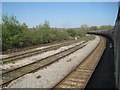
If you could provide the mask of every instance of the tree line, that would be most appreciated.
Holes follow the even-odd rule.
[[[83,26],[82,24],[80,29],[87,30],[88,31],[92,31],[105,30],[109,30],[114,28],[114,26],[110,25],[104,25],[97,27],[99,26],[93,26],[89,27],[87,24],[83,24]]]
[[[72,39],[76,37],[78,38],[83,37],[85,36],[87,31],[104,30],[111,29],[114,27],[110,25],[109,25],[97,27],[98,26],[94,26],[88,27],[88,25],[86,24],[81,25],[81,27],[80,28],[75,30],[76,29],[70,29],[60,30],[53,28],[51,28],[48,21],[45,21],[43,25],[40,25],[35,28],[31,29],[25,24],[27,23],[24,23],[20,24],[18,20],[17,20],[15,16],[10,16],[8,17],[7,15],[3,15],[2,18],[2,24],[1,22],[0,26],[2,29],[2,35],[0,39],[3,42],[1,43],[0,41],[0,47],[1,45],[2,49],[1,51],[5,51],[11,49],[21,48],[25,47],[38,45],[42,44],[49,43],[56,41],[59,41],[68,40]]]
[[[68,40],[72,38],[72,39],[76,37],[82,37],[86,35],[86,31],[84,30],[74,30],[70,29],[66,30],[59,30],[51,28],[48,21],[45,21],[43,25],[38,26],[38,27],[31,30],[26,24],[27,23],[20,24],[18,20],[17,20],[15,16],[12,16],[8,17],[7,15],[3,15],[2,18],[2,24],[1,22],[0,26],[2,29],[2,43],[0,43],[0,44],[2,47],[2,51],[5,51],[11,49],[21,48],[25,47],[38,45],[48,43],[54,42],[55,41],[59,41]]]

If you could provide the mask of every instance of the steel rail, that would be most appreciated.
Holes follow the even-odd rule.
[[[3,80],[3,82],[1,86],[4,86],[8,84],[12,81],[19,78],[20,77],[21,77],[27,74],[35,71],[51,64],[52,63],[57,61],[60,60],[60,59],[65,57],[82,48],[87,45],[84,44],[88,41],[86,41],[80,44],[75,46],[63,51],[47,57],[42,59],[26,65],[15,69],[11,70],[7,72],[5,72],[2,74]],[[48,61],[50,62],[47,62]]]
[[[106,40],[102,37],[100,37],[100,41],[98,45],[99,46],[96,46],[94,50],[84,59],[81,63],[64,78],[58,83],[54,86],[54,89],[61,88],[81,88],[81,89],[86,87],[87,84],[95,69],[105,49],[106,43],[105,44]]]
[[[66,42],[66,40],[64,41],[59,41],[51,43],[41,44],[42,45],[31,46],[22,48],[14,49],[16,50],[11,50],[0,52],[0,54],[6,54],[13,53],[21,51],[25,51],[29,49],[38,48],[39,47],[51,45],[56,44],[60,43],[58,44],[65,42]],[[68,40],[67,39],[67,41],[68,41]]]
[[[0,61],[1,59],[3,64],[10,62],[16,61],[20,59],[24,58],[35,55],[45,52],[59,48],[63,46],[66,46],[72,43],[76,43],[80,41],[69,41],[67,42],[61,43],[57,45],[53,45],[49,47],[43,49],[35,50],[28,52],[23,53],[21,54],[15,55],[8,57],[0,59]]]

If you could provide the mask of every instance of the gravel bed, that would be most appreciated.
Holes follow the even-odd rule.
[[[11,69],[19,67],[33,62],[41,59],[49,56],[62,51],[75,46],[76,45],[77,45],[83,42],[82,40],[81,42],[72,44],[67,46],[62,47],[56,50],[50,50],[52,51],[45,52],[41,54],[35,55],[31,57],[25,58],[23,60],[19,60],[15,62],[6,64],[0,66],[0,68],[5,69]],[[89,43],[89,42],[88,41],[88,43]]]
[[[78,65],[79,65],[80,62],[86,58],[86,56],[88,56],[91,51],[97,46],[100,40],[100,39],[101,38],[97,37],[92,41],[88,43],[90,44],[88,44],[83,48],[77,51],[70,55],[65,57],[65,58],[60,60],[57,62],[50,65],[45,68],[38,70],[37,72],[28,74],[16,80],[15,80],[8,85],[7,88],[52,88],[61,80],[69,73],[72,71],[70,70],[74,70],[74,68]]]

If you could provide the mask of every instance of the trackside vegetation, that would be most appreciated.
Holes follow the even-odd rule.
[[[49,43],[56,41],[59,41],[68,40],[72,38],[72,39],[76,37],[82,37],[86,35],[86,31],[84,30],[74,30],[70,29],[66,30],[59,30],[51,28],[48,21],[45,21],[43,25],[41,25],[36,28],[31,29],[27,27],[27,25],[25,23],[21,24],[19,22],[16,18],[17,17],[13,16],[8,17],[7,15],[3,15],[2,18],[2,24],[0,25],[2,28],[2,51],[6,51],[10,49],[22,48],[25,47],[38,45],[42,44]]]

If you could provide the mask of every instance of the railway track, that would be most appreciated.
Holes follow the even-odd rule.
[[[8,57],[3,58],[1,59],[2,61],[1,65],[2,64],[4,64],[13,62],[27,57],[39,54],[45,52],[52,50],[54,50],[60,48],[60,47],[69,45],[75,43],[79,42],[79,40],[75,41],[74,39],[74,41],[70,41],[62,43],[55,45],[53,45],[49,47],[41,49],[35,50],[30,50],[32,51],[29,50],[26,52],[18,54],[12,55]]]
[[[4,72],[0,75],[2,78],[2,82],[1,86],[5,86],[11,82],[12,81],[20,77],[25,75],[26,74],[33,72],[34,72],[39,69],[49,65],[52,63],[57,61],[60,60],[60,59],[65,57],[82,48],[87,45],[86,44],[87,41],[84,41],[84,42],[80,44],[75,46],[68,49],[55,54],[42,59],[29,64],[23,66],[18,68],[7,71],[2,71]]]
[[[70,73],[62,80],[54,87],[54,89],[61,88],[81,88],[81,89],[85,88],[89,80],[97,65],[102,55],[102,54],[104,51],[106,43],[105,44],[106,40],[102,37],[100,37],[100,42],[98,46],[93,50],[94,51],[90,53],[89,56],[87,56],[85,60],[84,60],[76,67],[74,71],[70,71],[72,72]]]
[[[0,54],[7,54],[14,53],[22,51],[25,51],[29,49],[38,48],[39,47],[52,45],[57,44],[63,43],[69,40],[63,40],[65,41],[60,42],[62,41],[56,41],[52,43],[48,43],[35,46],[31,46],[22,48],[14,49],[16,50],[11,50],[0,52]]]
[[[59,52],[58,53],[52,54],[52,55],[39,59],[32,62],[31,62],[27,64],[21,65],[16,67],[14,67],[13,68],[12,67],[8,69],[4,69],[2,70],[2,73],[5,73],[15,69],[45,59],[45,58],[48,58],[55,55],[54,55],[62,52],[68,49],[63,50]],[[81,43],[78,43],[81,44],[81,45],[88,41],[88,40],[85,41]],[[71,48],[74,47],[74,46],[70,47]],[[75,46],[76,46],[77,44]],[[68,48],[69,49],[69,48]],[[1,73],[0,74],[1,74]]]

